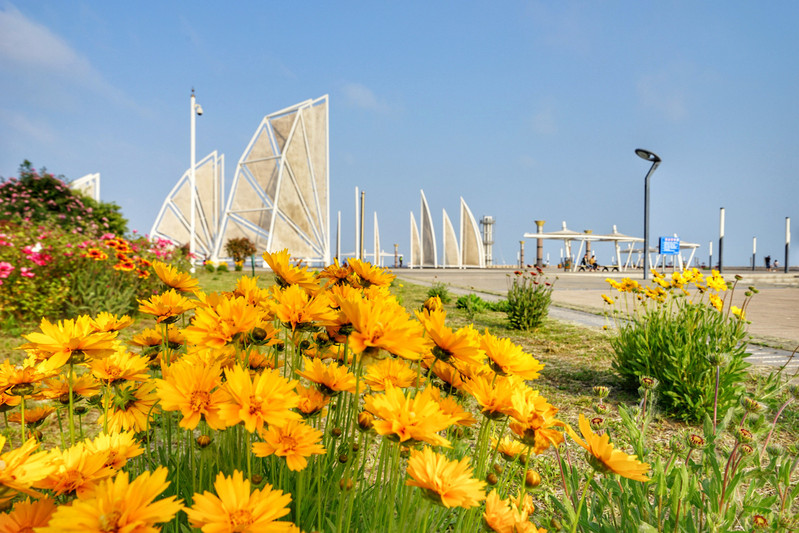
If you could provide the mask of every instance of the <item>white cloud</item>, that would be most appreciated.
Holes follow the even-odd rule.
[[[45,76],[49,79],[56,78],[63,82],[86,88],[115,102],[131,107],[137,107],[120,90],[110,84],[91,64],[89,60],[71,47],[67,42],[45,26],[28,18],[12,5],[8,4],[0,9],[0,71],[5,70],[22,80],[32,77]]]
[[[384,112],[389,110],[389,106],[383,101],[377,98],[373,91],[364,85],[359,83],[350,82],[343,85],[342,90],[345,101],[350,105],[360,108],[373,111]]]
[[[558,132],[557,124],[552,106],[545,106],[536,113],[532,118],[532,127],[535,132],[541,135],[552,135]]]
[[[34,120],[22,113],[5,109],[0,109],[0,125],[2,125],[3,134],[8,136],[9,139],[33,140],[38,143],[48,144],[57,141],[57,136],[50,126],[45,123],[41,123]]]

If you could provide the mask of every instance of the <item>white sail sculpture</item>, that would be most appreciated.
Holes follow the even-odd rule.
[[[70,188],[84,195],[93,199],[98,202],[100,202],[100,173],[94,173],[92,174],[88,174],[69,183]]]
[[[482,238],[478,225],[470,209],[461,196],[460,201],[460,267],[468,267],[485,268],[485,256]]]
[[[442,243],[443,251],[442,266],[445,268],[451,267],[460,268],[461,264],[461,260],[458,242],[454,228],[450,219],[445,209],[442,209],[443,214]]]
[[[374,212],[374,229],[373,252],[373,265],[380,267],[382,267],[382,262],[380,246],[380,238],[377,213],[378,212]]]
[[[438,268],[437,249],[434,228],[431,214],[423,190],[421,192],[421,210],[420,219],[421,251],[420,266]]]
[[[197,254],[206,258],[215,258],[220,217],[221,195],[224,190],[224,156],[214,151],[199,161],[195,168],[195,186],[196,190],[195,203],[195,249]],[[179,245],[187,245],[191,237],[190,215],[191,205],[191,187],[190,168],[181,177],[167,196],[157,216],[150,233],[151,237],[166,238]]]
[[[260,251],[275,251],[288,248],[293,257],[314,264],[328,264],[330,260],[328,95],[305,101],[266,116],[262,120],[239,161],[226,205],[216,248],[218,253],[230,238],[246,236],[252,240]]]
[[[421,267],[421,239],[419,231],[413,212],[410,212],[410,255],[408,263],[409,268]]]

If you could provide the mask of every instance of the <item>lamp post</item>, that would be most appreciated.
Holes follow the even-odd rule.
[[[189,248],[190,254],[190,272],[194,274],[195,270],[194,260],[195,250],[196,222],[196,177],[195,173],[196,161],[196,116],[203,113],[202,107],[196,103],[193,87],[190,102],[190,198],[190,244]]]
[[[640,148],[635,150],[636,155],[643,159],[652,163],[652,164],[645,178],[644,205],[644,244],[643,280],[648,279],[649,273],[649,216],[650,178],[654,171],[661,162],[661,158],[654,153]]]

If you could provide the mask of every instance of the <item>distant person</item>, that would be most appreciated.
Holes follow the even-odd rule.
[[[766,255],[764,259],[765,263],[765,266],[768,272],[769,271],[771,270],[771,259],[770,255]]]
[[[403,256],[399,256],[399,267],[402,268],[403,264]]]
[[[776,258],[773,263],[774,269],[774,271],[778,271],[779,269],[779,262]]]

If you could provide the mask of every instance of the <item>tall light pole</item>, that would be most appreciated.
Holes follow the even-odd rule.
[[[194,260],[195,250],[196,222],[196,177],[195,173],[196,161],[196,116],[203,113],[202,107],[196,103],[195,98],[193,87],[190,102],[190,198],[190,255],[191,273],[195,272]]]
[[[718,263],[719,267],[718,269],[719,273],[723,273],[723,245],[725,233],[725,208],[721,206],[720,211],[720,228],[718,250]]]
[[[645,178],[644,205],[644,245],[643,280],[648,279],[649,273],[649,218],[650,178],[654,171],[661,162],[661,158],[654,153],[640,148],[635,150],[636,155],[647,161],[651,162],[652,164]]]

